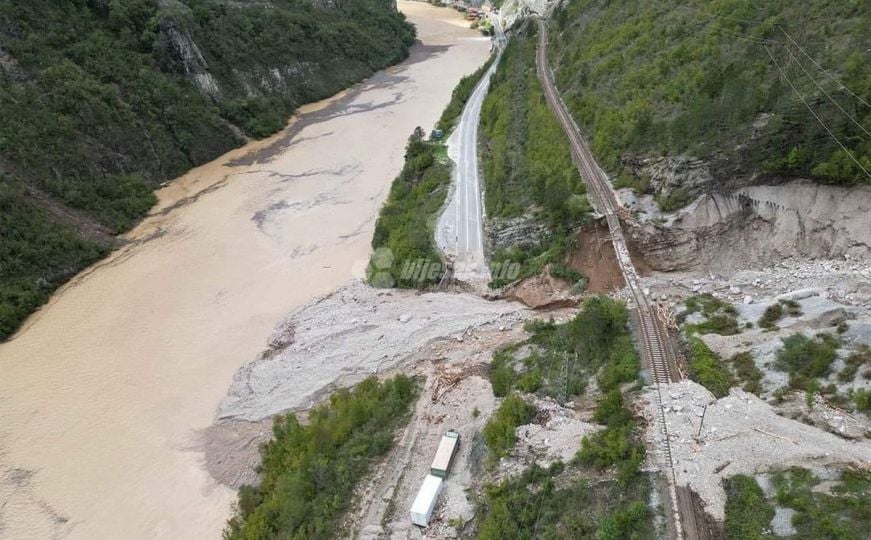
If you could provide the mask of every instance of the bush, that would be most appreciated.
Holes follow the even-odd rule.
[[[761,382],[763,378],[763,372],[757,367],[751,352],[742,352],[733,356],[729,361],[735,368],[738,378],[744,382],[743,389],[758,395],[762,393],[763,389]]]
[[[562,272],[561,264],[574,236],[573,231],[588,220],[591,207],[587,199],[584,184],[572,160],[570,147],[562,127],[548,107],[535,70],[535,26],[530,24],[517,30],[509,43],[491,80],[490,90],[482,106],[481,127],[485,201],[488,217],[510,218],[530,214],[549,229],[549,239],[540,245],[529,247],[512,246],[493,254],[492,263],[518,262],[521,266],[520,278],[540,272],[548,263],[554,263],[557,275]],[[565,276],[575,284],[582,276],[566,271]],[[495,278],[491,287],[505,286],[507,280]]]
[[[515,394],[511,394],[504,399],[494,414],[486,423],[483,430],[484,439],[494,456],[501,457],[507,455],[514,446],[516,441],[515,428],[531,421],[535,413],[535,407],[531,405]]]
[[[774,303],[767,308],[758,322],[759,327],[771,330],[778,328],[776,324],[784,315],[783,308],[780,303]]]

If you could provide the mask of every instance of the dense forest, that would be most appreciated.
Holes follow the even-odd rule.
[[[195,0],[34,0],[26,2],[0,0],[0,171],[0,340],[4,339],[66,279],[113,248],[114,235],[127,229],[155,203],[152,188],[243,143],[244,136],[263,137],[280,129],[298,105],[328,96],[407,56],[415,31],[387,0],[356,0],[327,5],[305,0],[274,0],[268,4]]]
[[[515,261],[522,265],[521,276],[536,273],[547,263],[559,261],[570,243],[570,231],[583,223],[590,209],[585,193],[585,187],[572,161],[568,141],[561,127],[548,107],[536,74],[535,61],[536,39],[534,25],[528,24],[515,32],[491,81],[491,89],[483,104],[481,122],[483,167],[485,186],[485,204],[488,218],[509,218],[527,214],[535,215],[551,231],[551,242],[530,249],[510,248],[492,253],[493,262]],[[494,281],[493,286],[505,285],[499,281]]]
[[[840,184],[871,183],[871,65],[867,60],[871,37],[871,4],[861,0],[754,1],[750,0],[659,0],[640,3],[597,0],[571,0],[558,10],[550,31],[550,59],[561,93],[580,126],[590,134],[593,149],[603,166],[615,177],[646,189],[644,178],[632,178],[638,171],[630,163],[644,157],[687,155],[709,161],[716,181],[764,176],[772,179],[799,177]]]

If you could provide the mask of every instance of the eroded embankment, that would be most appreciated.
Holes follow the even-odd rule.
[[[795,181],[777,186],[754,186],[742,188],[731,194],[702,195],[689,206],[673,215],[657,215],[641,214],[642,224],[628,228],[628,240],[654,270],[673,271],[701,268],[728,271],[768,264],[792,256],[819,258],[847,257],[852,258],[870,258],[871,251],[871,187],[845,188],[815,184],[805,181]],[[643,200],[635,208],[643,207]]]

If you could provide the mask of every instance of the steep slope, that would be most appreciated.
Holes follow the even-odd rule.
[[[127,229],[153,205],[152,188],[241,144],[245,136],[262,137],[281,129],[296,106],[325,97],[406,56],[415,32],[389,0],[356,0],[341,3],[276,0],[268,3],[191,0],[74,0],[0,1],[0,170],[0,340],[6,337],[65,280],[112,248],[115,234]]]
[[[621,184],[655,193],[666,210],[683,206],[699,193],[751,183],[797,178],[840,184],[871,183],[871,68],[866,58],[871,42],[871,11],[866,1],[831,2],[826,0],[754,2],[749,0],[607,2],[600,0],[571,0],[555,13],[551,26],[552,64],[561,93],[580,126],[587,131],[598,159]]]

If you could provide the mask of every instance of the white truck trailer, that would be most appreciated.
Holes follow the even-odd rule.
[[[459,446],[459,433],[453,430],[448,430],[442,437],[433,462],[432,462],[430,474],[446,479],[454,457]]]
[[[433,511],[437,503],[440,493],[442,489],[444,480],[438,476],[428,475],[424,480],[411,508],[410,513],[412,523],[419,526],[424,527],[428,526]]]

